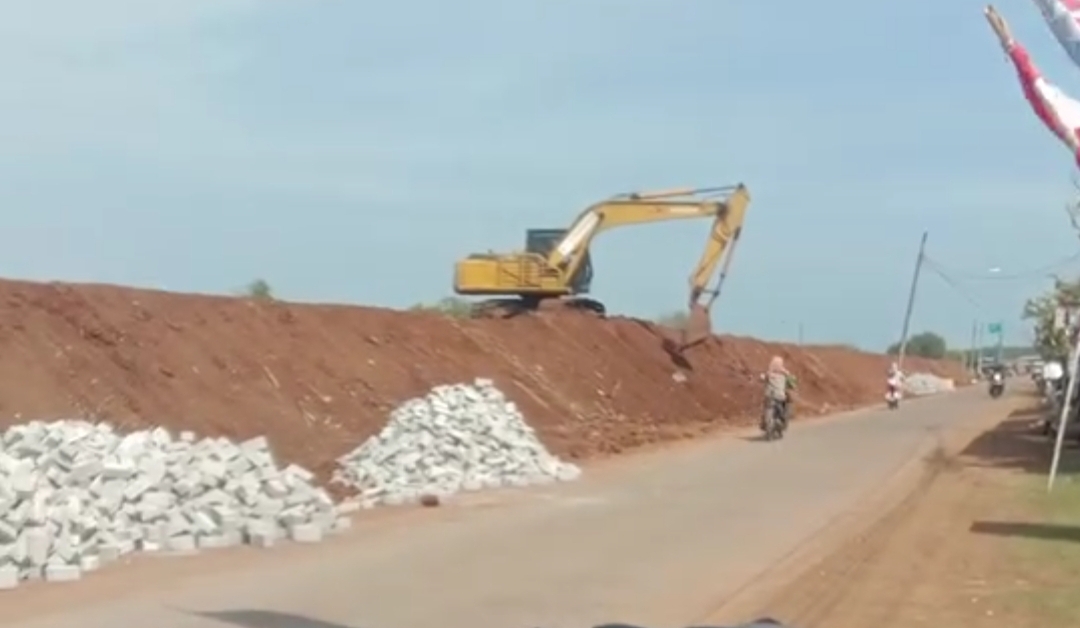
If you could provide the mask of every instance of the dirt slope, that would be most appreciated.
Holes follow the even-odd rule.
[[[233,438],[267,434],[282,457],[327,472],[337,457],[380,428],[389,409],[437,384],[490,376],[519,405],[550,446],[560,454],[577,457],[616,452],[650,442],[693,435],[718,424],[744,423],[760,404],[756,376],[773,353],[784,354],[802,382],[800,412],[803,416],[878,401],[888,358],[837,348],[803,349],[742,338],[723,337],[691,350],[686,382],[671,377],[677,370],[652,324],[626,319],[599,320],[583,314],[551,313],[508,320],[465,321],[379,309],[264,303],[232,298],[177,294],[97,285],[38,284],[0,281],[0,424],[35,418],[86,417],[111,420],[124,427],[163,425]],[[947,373],[956,366],[912,360],[907,369]]]

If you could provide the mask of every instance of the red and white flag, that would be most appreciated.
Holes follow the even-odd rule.
[[[991,5],[985,9],[986,16],[1006,53],[1015,68],[1024,94],[1037,116],[1071,151],[1080,167],[1080,102],[1068,96],[1062,90],[1045,79],[1035,65],[1026,49],[1012,37],[1005,22]]]
[[[1080,0],[1033,0],[1051,31],[1069,56],[1076,65],[1080,66]]]

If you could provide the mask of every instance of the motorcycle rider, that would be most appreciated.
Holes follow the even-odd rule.
[[[1041,375],[1041,379],[1048,384],[1050,388],[1055,389],[1061,388],[1061,384],[1064,380],[1064,368],[1061,362],[1056,360],[1049,360],[1043,364]]]
[[[1049,436],[1053,431],[1054,417],[1060,414],[1061,406],[1064,402],[1067,380],[1062,362],[1054,359],[1045,361],[1038,374],[1040,388],[1046,402],[1052,410],[1041,422],[1042,433]]]
[[[788,408],[790,400],[790,392],[794,378],[786,368],[782,356],[773,356],[769,364],[768,370],[764,377],[766,390],[766,413],[771,411],[773,404],[778,404],[781,409],[781,419],[786,427],[788,419]]]
[[[903,382],[903,375],[896,362],[892,362],[888,370],[887,377],[887,393],[890,398],[894,396],[899,397]]]
[[[1004,389],[1004,366],[996,363],[992,369],[989,385],[991,390],[998,388]]]

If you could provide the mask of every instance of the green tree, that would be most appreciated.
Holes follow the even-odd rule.
[[[1080,303],[1080,280],[1063,280],[1056,277],[1054,287],[1045,294],[1028,300],[1025,304],[1022,314],[1023,319],[1032,321],[1035,341],[1035,348],[1045,359],[1065,359],[1069,354],[1068,340],[1065,330],[1056,328],[1055,323],[1055,316],[1057,308],[1062,305],[1072,305]]]
[[[416,304],[409,308],[409,311],[424,312],[432,312],[455,318],[467,318],[471,316],[473,311],[473,306],[471,302],[465,299],[454,296],[445,297],[434,304]]]
[[[940,359],[946,357],[948,350],[947,343],[943,337],[933,332],[927,331],[909,337],[905,351],[906,355],[935,359]],[[898,355],[900,343],[895,343],[889,346],[886,352],[891,355]]]
[[[676,330],[681,330],[685,329],[689,319],[689,315],[683,311],[676,311],[661,316],[656,319],[657,324]]]
[[[268,282],[260,278],[255,280],[248,284],[244,290],[244,294],[248,297],[256,299],[269,300],[273,300],[272,289]]]

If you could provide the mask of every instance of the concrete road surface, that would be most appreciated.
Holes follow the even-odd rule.
[[[8,628],[480,628],[586,627],[619,620],[652,627],[677,626],[701,618],[737,587],[778,560],[894,472],[940,430],[1004,410],[1006,401],[990,401],[982,386],[942,397],[911,401],[895,412],[868,411],[795,426],[783,442],[765,443],[742,437],[715,438],[601,465],[576,484],[491,496],[473,496],[461,505],[375,517],[342,537],[321,545],[192,557],[149,558],[94,574],[79,584],[29,586],[0,594],[0,623]]]

